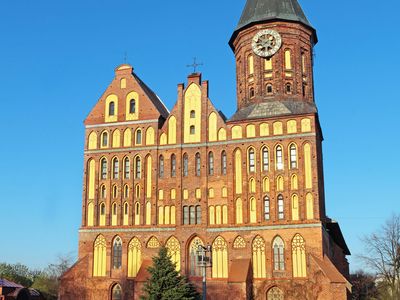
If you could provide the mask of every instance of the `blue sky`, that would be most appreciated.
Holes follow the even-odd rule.
[[[124,62],[124,53],[128,52],[128,61],[139,75],[164,101],[170,109],[176,100],[176,85],[184,81],[191,70],[186,67],[196,55],[204,65],[201,69],[204,78],[210,81],[210,96],[214,104],[230,117],[235,110],[235,68],[233,55],[227,43],[239,19],[245,0],[161,1],[120,0],[116,1],[95,0],[78,1],[22,0],[0,2],[0,93],[2,134],[0,149],[3,158],[0,162],[0,224],[3,233],[0,249],[0,261],[19,262],[35,267],[42,267],[54,260],[58,254],[77,253],[78,231],[80,224],[84,133],[83,120],[111,81],[115,67]],[[373,0],[357,1],[320,1],[302,0],[301,4],[311,22],[318,31],[319,43],[316,47],[315,72],[316,98],[325,139],[324,153],[327,213],[333,218],[339,221],[352,253],[362,253],[362,245],[358,238],[376,229],[394,212],[399,212],[399,161],[397,153],[400,146],[398,129],[400,106],[398,70],[400,66],[400,49],[398,15],[400,4],[393,0],[386,1],[379,6]],[[361,267],[356,258],[351,257],[352,269]]]

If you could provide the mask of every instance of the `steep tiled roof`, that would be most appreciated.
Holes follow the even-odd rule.
[[[0,285],[1,287],[18,288],[23,288],[23,286],[19,284],[9,281],[10,280],[0,278]]]

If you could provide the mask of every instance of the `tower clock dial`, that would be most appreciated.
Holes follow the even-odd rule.
[[[278,51],[282,45],[282,38],[278,32],[270,29],[260,30],[253,38],[252,43],[252,48],[255,54],[262,57],[270,57],[274,55]]]

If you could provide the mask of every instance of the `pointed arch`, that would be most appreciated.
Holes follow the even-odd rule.
[[[117,207],[117,203],[114,202],[112,205],[112,210],[111,214],[112,216],[111,221],[111,225],[113,226],[117,226],[118,224],[117,225],[118,216]]]
[[[117,128],[116,130],[114,130],[112,137],[112,147],[115,148],[119,148],[121,144],[120,139],[120,132]]]
[[[223,237],[219,236],[214,240],[214,241],[212,245],[212,257],[213,261],[212,270],[212,277],[215,278],[227,278],[228,276],[228,250],[227,243]]]
[[[93,132],[90,133],[88,139],[88,150],[92,150],[97,149],[97,133],[93,131]]]
[[[103,235],[99,235],[96,239],[94,243],[93,258],[93,276],[96,277],[101,277],[106,276],[106,250],[107,252],[106,245],[106,240]]]
[[[249,202],[250,218],[250,223],[256,223],[257,221],[257,210],[256,199],[253,197],[252,197]]]
[[[218,140],[221,141],[225,141],[227,137],[226,136],[226,129],[224,128],[220,128],[218,132]]]
[[[314,219],[314,198],[312,194],[311,193],[307,193],[306,198],[306,214],[307,220],[311,220]]]
[[[155,143],[155,132],[153,127],[148,127],[146,131],[146,145],[154,145]]]
[[[99,206],[99,225],[101,226],[105,226],[106,224],[106,208],[105,203],[101,203]]]
[[[90,227],[94,226],[94,206],[93,202],[92,202],[88,204],[87,213],[87,226]]]
[[[151,225],[151,204],[149,200],[146,204],[146,221],[145,219],[146,225]]]
[[[292,197],[292,204],[291,202],[292,210],[292,220],[294,221],[298,221],[299,219],[299,199],[297,195],[298,194],[293,194]]]
[[[253,269],[253,277],[256,278],[266,278],[266,262],[265,247],[265,243],[264,239],[260,236],[255,236],[257,237],[253,240],[252,247]]]
[[[311,189],[313,185],[312,174],[312,159],[311,146],[309,143],[305,143],[307,144],[304,144],[304,162],[305,182],[305,188],[307,189]]]
[[[273,261],[273,265],[274,271],[281,271],[285,270],[285,248],[284,243],[281,237],[280,236],[276,236],[273,241],[272,243]]]
[[[265,192],[269,192],[270,190],[270,181],[268,177],[264,177],[263,180],[263,190],[264,194]]]
[[[135,216],[134,221],[135,225],[140,225],[140,220],[141,210],[141,206],[139,202],[136,202],[135,207]],[[139,186],[138,184],[137,186]],[[139,188],[140,190],[140,187]]]
[[[242,224],[243,222],[243,204],[241,199],[239,197],[236,201],[236,224]]]
[[[293,273],[293,277],[298,278],[302,278],[307,276],[306,267],[306,244],[304,239],[300,234],[296,234],[293,239],[292,242],[292,251]]]
[[[123,208],[123,226],[128,226],[129,224],[129,203],[127,202],[125,202]]]
[[[246,248],[246,243],[243,237],[239,235],[239,236],[236,237],[233,243],[233,248],[236,249],[242,249]]]
[[[118,236],[116,236],[113,241],[112,256],[112,268],[115,269],[121,269],[122,267],[122,239]]]
[[[153,236],[148,240],[147,244],[147,248],[155,249],[160,247],[160,243],[158,239],[154,236]]]
[[[195,83],[191,83],[185,92],[184,99],[184,143],[193,143],[201,141],[201,120],[202,112],[201,101],[202,93],[200,87]]]
[[[172,262],[175,264],[177,272],[178,271],[179,272],[181,268],[181,252],[179,240],[175,237],[173,236],[169,238],[166,244],[166,248],[168,249],[168,253],[170,257]]]
[[[284,181],[283,176],[278,176],[276,180],[276,189],[279,193],[280,192],[284,191]]]
[[[115,284],[112,288],[111,293],[111,300],[122,300],[122,289],[120,285],[119,284]]]
[[[202,270],[200,266],[199,268],[198,261],[198,254],[199,246],[204,246],[204,244],[202,240],[198,237],[194,237],[191,241],[188,248],[189,255],[188,269],[189,267],[189,276],[202,276]]]
[[[133,92],[128,93],[126,97],[126,101],[125,108],[126,120],[137,120],[139,117],[139,107],[140,109],[139,95],[137,92],[131,91]]]
[[[126,147],[131,147],[132,143],[132,132],[130,128],[128,128],[124,131],[123,146]]]
[[[213,112],[209,115],[208,120],[208,138],[210,142],[218,141],[217,140],[217,114],[214,112]]]
[[[152,194],[152,158],[149,154],[146,159],[146,198],[151,198]]]
[[[177,129],[177,121],[175,116],[170,116],[168,123],[168,144],[176,144],[177,140],[177,133],[176,135]]]
[[[267,300],[284,300],[284,294],[282,290],[281,290],[277,287],[272,287],[267,293]]]
[[[90,159],[87,165],[88,167],[88,173],[87,171],[88,177],[88,199],[89,199],[93,200],[95,197],[95,182],[96,164],[94,159]]]
[[[109,138],[108,133],[106,130],[101,133],[101,142],[100,147],[103,148],[108,148],[109,144]]]
[[[215,225],[215,207],[213,206],[209,206],[209,224],[211,225]]]
[[[112,160],[112,169],[113,179],[118,179],[119,177],[119,159],[116,157],[115,156]]]
[[[291,178],[291,189],[293,190],[297,190],[298,188],[298,176],[295,174],[293,174]]]
[[[129,243],[128,248],[128,277],[136,277],[139,270],[141,266],[142,260],[142,247],[140,242],[138,238],[134,237]]]
[[[242,150],[238,149],[234,152],[235,162],[235,190],[236,194],[242,194],[242,183],[243,185],[242,178],[242,156],[241,151]]]
[[[167,143],[167,138],[168,140],[167,135],[166,133],[162,133],[160,137],[160,145],[166,145]]]
[[[249,183],[249,192],[251,193],[255,193],[256,191],[256,183],[254,178],[250,178]]]

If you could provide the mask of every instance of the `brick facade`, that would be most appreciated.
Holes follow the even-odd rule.
[[[140,79],[129,64],[116,68],[114,79],[85,121],[86,131],[82,211],[82,224],[79,235],[79,261],[62,277],[60,296],[61,300],[76,299],[112,299],[113,288],[117,285],[121,288],[123,299],[138,299],[147,274],[145,270],[158,250],[147,242],[152,238],[165,245],[172,236],[179,240],[180,270],[201,290],[201,277],[191,276],[190,245],[196,237],[227,256],[227,262],[219,258],[214,261],[215,268],[226,268],[226,273],[216,276],[211,268],[207,270],[208,292],[209,300],[227,297],[231,299],[347,299],[349,287],[346,255],[350,254],[344,241],[338,225],[326,216],[322,159],[322,134],[314,102],[312,65],[313,31],[303,24],[278,20],[255,24],[238,32],[231,42],[236,57],[238,110],[229,121],[215,108],[209,98],[208,81],[203,81],[200,74],[189,74],[186,84],[178,84],[178,100],[170,113],[160,100]],[[253,35],[266,28],[272,28],[280,33],[284,44],[272,58],[272,70],[264,68],[265,59],[254,54],[250,48]],[[106,238],[105,273],[97,277],[94,272],[95,241],[100,236]],[[135,276],[128,276],[130,242],[134,237],[140,241],[140,268]],[[273,247],[276,236],[283,240],[282,267],[277,268]],[[115,266],[113,249],[117,235],[122,241],[121,267]],[[304,253],[304,269],[299,276],[294,258],[298,253]],[[247,57],[253,55],[254,69],[253,74],[248,74]],[[199,118],[191,133],[186,132],[185,125],[192,122],[191,118]],[[290,48],[291,68],[286,69],[285,52]],[[278,289],[284,298],[271,298],[272,288]],[[197,105],[188,118],[185,105]],[[301,250],[296,250],[295,237],[302,237]],[[220,236],[225,243],[220,249],[214,243]],[[191,136],[199,133],[199,141],[187,142]],[[258,252],[261,257],[261,270],[255,261]],[[260,250],[256,251],[255,240],[262,241]],[[234,241],[239,237],[243,241],[239,248]],[[273,85],[272,93],[265,91],[268,84]],[[281,152],[283,167],[278,167]],[[289,93],[286,86],[289,82],[292,88]],[[267,161],[263,149],[268,149]],[[187,156],[187,176],[184,164]],[[139,142],[137,136],[138,128],[141,133]],[[255,95],[248,95],[252,87]],[[235,159],[240,152],[240,163]],[[226,165],[222,162],[226,154]]]

